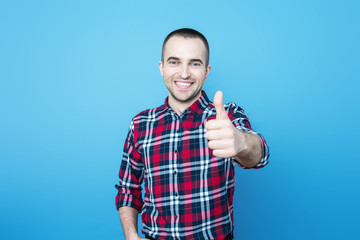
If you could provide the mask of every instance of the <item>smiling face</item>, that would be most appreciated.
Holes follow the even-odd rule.
[[[165,46],[163,56],[163,63],[161,60],[159,63],[160,72],[164,79],[164,82],[169,91],[169,103],[171,107],[179,108],[187,108],[201,96],[201,89],[206,79],[211,68],[211,66],[206,66],[206,49],[204,43],[198,38],[186,38],[175,36],[168,40]]]

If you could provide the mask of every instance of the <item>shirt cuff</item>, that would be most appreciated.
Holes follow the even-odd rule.
[[[129,189],[124,188],[118,184],[114,186],[118,189],[118,191],[115,201],[116,208],[118,209],[121,207],[126,206],[131,207],[135,209],[140,213],[143,205],[143,203],[141,195],[142,194],[141,191],[139,191],[137,190],[131,193]]]
[[[269,148],[267,145],[265,138],[260,134],[252,130],[245,129],[240,126],[235,126],[238,130],[253,134],[258,135],[261,141],[262,153],[262,158],[259,163],[255,166],[250,168],[246,167],[244,167],[241,163],[237,161],[235,157],[234,158],[234,159],[238,166],[245,169],[257,169],[262,168],[266,165],[268,164],[269,154]]]

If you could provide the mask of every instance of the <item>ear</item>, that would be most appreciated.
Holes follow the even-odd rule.
[[[163,76],[163,65],[162,61],[159,61],[158,66],[159,64],[159,69],[162,76]]]
[[[211,67],[209,64],[206,68],[206,78],[207,78],[209,73],[211,69]]]

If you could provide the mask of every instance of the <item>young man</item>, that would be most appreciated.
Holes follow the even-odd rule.
[[[269,152],[265,140],[262,136],[251,129],[250,123],[243,110],[234,103],[223,105],[222,94],[219,90],[215,95],[213,104],[201,89],[211,69],[209,62],[209,47],[206,38],[200,33],[192,29],[179,29],[169,34],[163,42],[162,59],[158,64],[169,94],[162,106],[141,112],[133,118],[124,146],[124,152],[119,174],[118,192],[116,201],[125,235],[127,240],[139,239],[137,224],[138,213],[142,214],[143,232],[147,239],[187,239],[232,239],[233,223],[234,163],[244,168],[261,168],[268,163]],[[141,185],[144,179],[145,197],[143,202]]]

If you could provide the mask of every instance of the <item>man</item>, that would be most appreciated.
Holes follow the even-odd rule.
[[[141,112],[133,118],[124,146],[124,152],[119,174],[118,193],[116,197],[116,207],[118,208],[126,240],[139,239],[137,224],[138,213],[142,214],[143,232],[147,239],[187,239],[233,239],[233,221],[234,163],[244,168],[261,168],[267,164],[269,155],[268,148],[263,137],[252,130],[244,111],[234,103],[223,105],[222,94],[219,90],[215,95],[213,104],[201,89],[210,71],[208,42],[202,34],[192,29],[179,29],[169,34],[164,41],[159,67],[169,94],[162,106]],[[141,184],[145,179],[145,197],[143,202]]]

